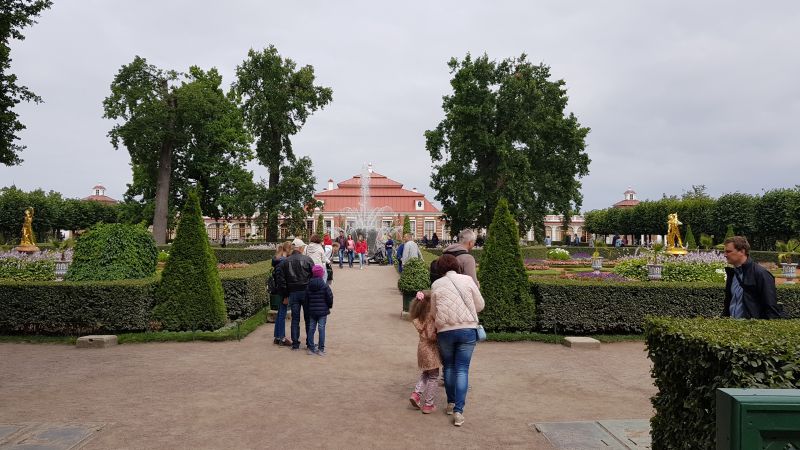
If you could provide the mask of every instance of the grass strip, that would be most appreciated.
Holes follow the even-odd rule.
[[[235,322],[222,329],[213,331],[190,331],[172,332],[168,331],[156,332],[125,333],[117,335],[119,344],[130,343],[163,342],[212,341],[224,341],[244,338],[266,322],[266,308],[263,308],[248,319]],[[28,335],[0,335],[0,343],[64,344],[74,345],[77,340],[77,336],[50,336]]]
[[[261,325],[266,323],[266,308],[262,308],[252,316],[245,320],[234,322],[233,326],[228,326],[220,330],[210,331],[182,331],[176,332],[168,331],[118,334],[118,343],[175,342],[200,341],[224,341],[244,338]]]

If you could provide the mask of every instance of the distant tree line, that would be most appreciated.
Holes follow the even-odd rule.
[[[800,186],[771,190],[759,195],[736,193],[725,194],[716,199],[706,196],[704,186],[698,186],[680,198],[673,196],[654,201],[643,201],[633,208],[610,208],[591,211],[585,214],[585,227],[588,232],[603,235],[654,235],[665,234],[667,229],[667,215],[676,211],[682,224],[682,234],[689,225],[695,237],[704,234],[714,237],[714,243],[720,243],[724,238],[727,228],[731,226],[735,234],[746,236],[755,250],[774,250],[777,239],[784,241],[800,235]]]
[[[117,205],[111,205],[98,202],[75,199],[64,199],[61,194],[53,191],[46,192],[40,189],[28,192],[22,191],[15,186],[0,188],[0,243],[7,244],[18,244],[20,238],[25,208],[30,207],[34,208],[33,228],[37,242],[45,242],[60,238],[57,234],[59,230],[83,230],[99,222],[110,223],[118,222],[121,208]]]

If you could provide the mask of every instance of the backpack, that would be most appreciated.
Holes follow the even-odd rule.
[[[438,269],[438,258],[437,258],[431,262],[429,276],[431,284],[432,283],[443,276],[444,274],[440,273]],[[457,257],[464,254],[468,254],[469,252],[465,250],[459,250],[452,252],[446,252],[443,254],[449,254],[455,257]]]

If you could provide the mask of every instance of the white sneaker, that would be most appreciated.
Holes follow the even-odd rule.
[[[445,411],[447,415],[453,415],[454,411],[455,403],[448,403]]]
[[[459,412],[455,412],[454,415],[454,425],[459,427],[462,426],[465,421],[463,414]]]

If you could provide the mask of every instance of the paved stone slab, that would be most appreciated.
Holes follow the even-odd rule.
[[[600,349],[600,342],[594,338],[586,337],[564,337],[563,345],[574,348],[596,349]]]
[[[89,335],[87,336],[83,336],[78,338],[76,344],[77,348],[104,348],[117,345],[118,344],[117,335]]]
[[[10,424],[0,424],[0,446],[5,441],[11,437],[12,435],[21,430],[25,427],[24,425]]]
[[[622,444],[609,433],[598,425],[596,422],[560,422],[556,423],[535,423],[537,431],[541,432],[556,449],[585,450],[595,450],[599,449],[618,450],[628,450],[630,449]]]
[[[607,449],[612,450],[642,450],[650,448],[649,421],[645,420],[609,420],[605,421],[553,422],[549,423],[537,423],[533,424],[536,430],[542,433],[556,449],[585,450]]]
[[[33,423],[25,424],[0,424],[0,429],[11,428],[17,429],[12,436],[7,436],[11,439],[0,440],[0,450],[66,450],[78,448],[95,433],[103,428],[106,424],[96,423],[83,424]]]
[[[650,424],[648,420],[602,420],[597,423],[626,445],[633,449],[647,449],[651,448]]]

